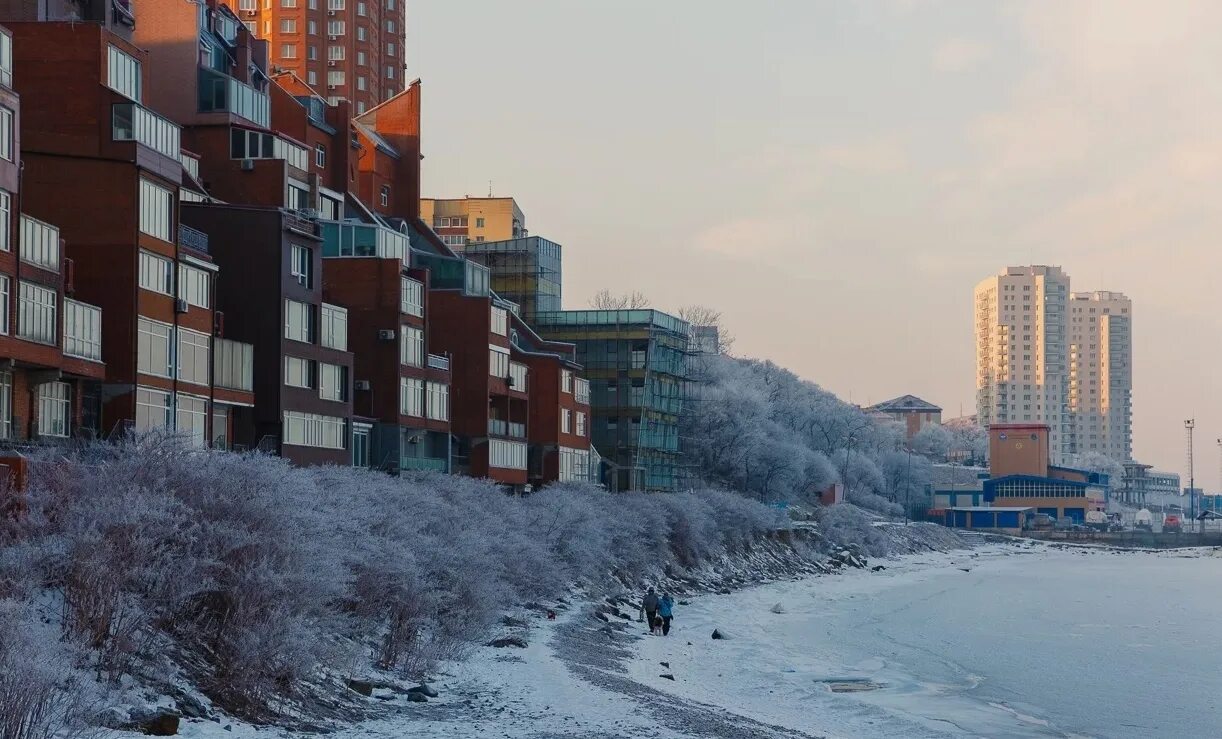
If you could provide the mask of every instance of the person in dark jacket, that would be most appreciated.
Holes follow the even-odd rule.
[[[641,606],[647,627],[651,632],[656,617],[659,605],[659,599],[654,588],[650,587],[642,602]]]
[[[669,594],[663,594],[659,602],[658,614],[662,621],[662,634],[665,636],[669,634],[673,613],[674,602]]]

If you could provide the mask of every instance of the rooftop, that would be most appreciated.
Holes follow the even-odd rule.
[[[941,412],[941,408],[913,395],[904,395],[873,406],[866,410],[884,412]]]
[[[554,326],[566,325],[637,325],[654,326],[686,335],[690,334],[690,324],[672,315],[652,309],[631,309],[627,310],[578,310],[542,312],[535,317],[535,324]]]

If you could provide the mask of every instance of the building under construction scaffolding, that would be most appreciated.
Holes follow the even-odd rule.
[[[518,305],[520,315],[529,323],[533,323],[535,316],[540,313],[560,311],[562,275],[561,248],[559,244],[538,236],[487,242],[471,242],[456,248],[463,256],[488,268],[491,279],[491,288],[497,295]]]
[[[606,469],[605,482],[610,490],[676,491],[682,479],[679,448],[679,423],[688,390],[688,363],[692,330],[687,322],[658,310],[590,310],[539,312],[532,323],[543,338],[575,344],[577,361],[583,365],[590,383],[592,420],[591,440],[603,458]]]

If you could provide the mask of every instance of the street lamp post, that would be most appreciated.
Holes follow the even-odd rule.
[[[1190,513],[1193,521],[1192,528],[1195,532],[1196,498],[1196,493],[1194,475],[1193,440],[1195,425],[1195,419],[1187,419],[1184,423],[1187,435],[1188,448],[1189,478]]]
[[[907,450],[908,455],[905,494],[905,509],[904,513],[905,519],[905,526],[909,524],[910,505],[911,483],[912,450],[910,444]]]

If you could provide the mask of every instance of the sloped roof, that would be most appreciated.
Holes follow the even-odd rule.
[[[869,408],[870,411],[887,412],[941,412],[941,408],[913,395],[905,395],[878,404]]]

